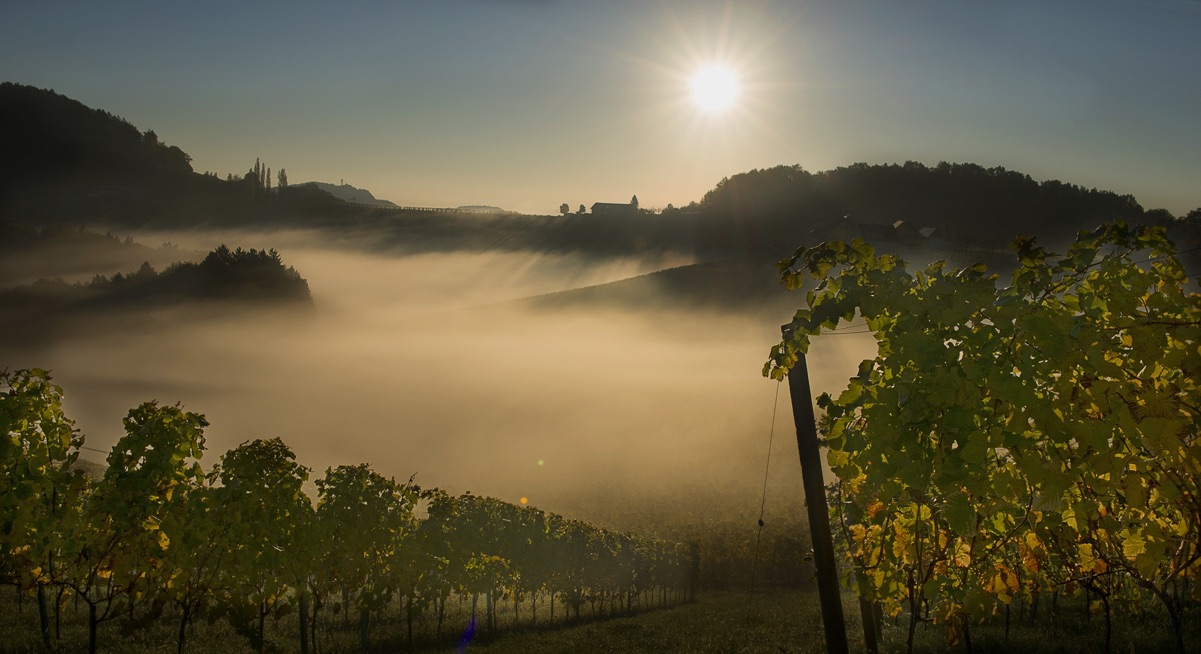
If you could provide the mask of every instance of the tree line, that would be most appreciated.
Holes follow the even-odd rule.
[[[970,163],[941,162],[932,167],[910,160],[902,164],[857,164],[814,173],[794,164],[753,170],[722,179],[699,203],[698,237],[701,248],[718,248],[727,243],[774,252],[783,244],[814,243],[826,239],[821,230],[844,217],[859,223],[892,224],[899,219],[918,227],[936,227],[958,244],[966,246],[1003,249],[1016,234],[1035,236],[1058,246],[1068,244],[1077,231],[1108,221],[1162,225],[1174,229],[1184,226],[1185,216],[1176,216],[1163,209],[1144,209],[1133,196],[1053,180],[1037,181],[1022,172]]]
[[[87,283],[68,284],[59,278],[44,279],[31,285],[10,289],[4,295],[21,296],[53,295],[100,304],[117,304],[123,302],[156,303],[211,299],[274,301],[311,301],[311,294],[306,281],[296,269],[283,263],[281,255],[274,249],[233,249],[221,244],[198,262],[174,262],[159,272],[147,261],[136,270],[109,276],[97,274]]]
[[[160,273],[145,261],[137,271],[115,274],[110,277],[96,274],[86,288],[91,291],[109,295],[111,301],[133,300],[139,302],[220,299],[284,302],[294,301],[311,302],[311,294],[306,281],[296,269],[283,263],[281,255],[274,249],[231,249],[223,244],[210,252],[199,262],[175,262]]]
[[[22,343],[44,342],[102,328],[112,320],[118,325],[153,324],[152,312],[156,309],[203,306],[224,310],[228,304],[239,308],[306,309],[313,305],[308,282],[273,249],[232,249],[222,245],[208,253],[200,262],[174,262],[159,272],[147,261],[135,270],[110,276],[97,274],[88,282],[67,283],[60,278],[41,279],[33,283],[0,290],[0,314],[10,319],[0,321],[0,336]]]
[[[472,629],[495,630],[505,602],[512,603],[515,624],[526,601],[529,624],[556,620],[579,619],[585,605],[596,615],[624,613],[687,599],[694,587],[696,554],[679,545],[606,530],[550,513],[468,493],[458,496],[385,477],[364,464],[326,469],[313,499],[302,490],[311,473],[280,438],[249,441],[227,452],[209,469],[203,468],[205,416],[151,401],[130,410],[123,421],[125,432],[108,454],[103,475],[91,479],[76,465],[85,439],[62,410],[62,391],[44,370],[0,372],[0,550],[0,582],[36,598],[38,626],[45,648],[57,650],[63,610],[70,598],[85,605],[91,653],[100,648],[98,627],[112,620],[133,631],[160,620],[177,621],[177,651],[184,652],[190,627],[197,618],[224,619],[260,651],[271,649],[266,623],[290,612],[298,616],[297,640],[303,653],[320,651],[319,623],[358,621],[360,648],[369,650],[383,608],[393,605],[403,611],[411,645],[414,617],[426,618],[440,639],[448,599],[471,599]]]

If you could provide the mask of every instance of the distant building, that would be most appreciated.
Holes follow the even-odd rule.
[[[924,227],[918,230],[918,234],[926,245],[930,247],[946,247],[948,243],[947,234],[945,229],[933,227]]]
[[[914,229],[902,220],[898,220],[891,223],[881,223],[859,222],[848,216],[843,216],[828,227],[823,237],[846,242],[859,238],[871,243],[877,243],[897,241],[916,233]]]
[[[858,223],[854,226],[857,228],[859,237],[869,242],[876,242],[895,241],[897,237],[896,225],[872,223]]]
[[[898,220],[893,223],[894,238],[906,241],[912,241],[918,237],[918,229],[913,223],[902,220]]]
[[[944,229],[931,226],[919,226],[907,221],[899,220],[894,223],[895,237],[899,240],[911,243],[919,243],[929,246],[943,246],[946,242],[946,234]]]
[[[609,203],[597,202],[592,205],[591,212],[594,215],[617,216],[635,216],[638,212],[638,208],[636,204],[630,203]]]

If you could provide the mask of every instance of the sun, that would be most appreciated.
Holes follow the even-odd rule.
[[[693,102],[702,110],[708,112],[719,112],[731,107],[738,96],[738,87],[736,77],[732,70],[724,66],[716,65],[698,69],[691,77],[691,88]]]

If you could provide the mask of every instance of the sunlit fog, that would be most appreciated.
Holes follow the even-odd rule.
[[[652,300],[637,306],[544,306],[536,296],[635,277],[685,260],[591,259],[523,253],[387,255],[319,248],[294,233],[282,255],[309,280],[315,311],[217,319],[191,314],[163,314],[151,328],[92,334],[41,350],[25,348],[5,354],[10,365],[47,367],[65,389],[67,410],[87,436],[86,458],[100,462],[121,433],[121,416],[143,400],[178,403],[207,417],[210,466],[223,451],[252,438],[281,436],[318,477],[326,467],[367,462],[384,474],[458,492],[467,490],[562,511],[590,505],[589,495],[632,496],[674,502],[725,496],[746,500],[747,511],[754,509],[772,426],[777,384],[762,377],[760,368],[790,312],[700,312],[659,309]],[[818,340],[811,365],[817,390],[837,390],[870,350],[871,341],[854,335]],[[791,488],[799,477],[786,388],[775,419],[775,479]],[[221,237],[174,236],[175,240],[202,249]]]

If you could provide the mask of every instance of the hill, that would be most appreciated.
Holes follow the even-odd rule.
[[[359,188],[343,183],[336,185],[328,183],[312,181],[300,184],[296,186],[312,186],[331,195],[336,198],[350,203],[381,206],[382,207],[398,207],[395,203],[386,200],[378,199],[368,190]]]
[[[786,315],[796,302],[779,283],[779,277],[770,261],[757,260],[747,257],[733,257],[725,259],[681,266],[613,282],[533,297],[520,301],[531,308],[545,310],[580,309],[608,309],[657,315],[664,311],[678,310],[702,312],[706,311],[723,312],[729,311],[750,312],[775,308],[774,315]]]
[[[131,229],[306,228],[327,231],[330,238],[347,246],[406,252],[491,249],[583,253],[602,256],[676,251],[711,259],[754,251],[775,259],[790,253],[798,244],[847,234],[863,232],[898,239],[937,232],[939,241],[949,247],[1002,248],[1016,235],[1034,235],[1053,242],[1066,240],[1078,230],[1112,219],[1171,225],[1184,239],[1201,241],[1201,210],[1182,221],[1164,210],[1145,210],[1133,196],[1051,180],[1037,181],[1017,171],[968,163],[853,165],[813,174],[796,165],[753,170],[725,178],[689,208],[617,216],[595,215],[548,216],[484,213],[473,207],[437,212],[394,207],[353,186],[313,183],[275,188],[258,165],[241,177],[194,173],[184,150],[161,142],[152,130],[141,132],[123,119],[47,90],[5,82],[0,89],[0,221],[29,226],[82,223]]]
[[[354,210],[348,205],[317,188],[291,188],[269,191],[253,172],[223,180],[214,174],[193,172],[190,156],[177,146],[163,144],[153,130],[140,131],[126,120],[45,89],[7,82],[0,84],[0,202],[0,223],[30,227],[64,224],[122,228],[186,229],[259,223],[265,226],[301,223],[315,215],[327,217]]]
[[[163,144],[152,130],[141,132],[126,120],[49,91],[6,82],[0,85],[0,176],[0,220],[23,222],[39,214],[53,218],[61,212],[80,211],[92,216],[117,208],[145,211],[155,209],[163,192],[172,192],[193,175],[189,156],[177,147]]]
[[[1175,218],[1165,211],[1146,212],[1133,196],[1064,183],[1057,180],[1035,181],[1029,175],[999,167],[988,168],[972,163],[941,163],[931,168],[913,161],[898,165],[870,165],[863,163],[812,174],[799,166],[781,166],[742,173],[720,181],[699,203],[701,248],[720,249],[732,241],[751,247],[777,248],[780,242],[793,244],[812,239],[808,232],[815,230],[823,237],[842,219],[858,225],[889,226],[901,221],[914,229],[938,230],[944,238],[965,246],[1003,247],[1017,235],[1033,235],[1056,241],[1068,239],[1078,231],[1116,218],[1130,222],[1162,222]]]
[[[55,181],[80,175],[102,177],[112,181],[147,179],[162,181],[192,173],[191,158],[178,147],[161,143],[153,130],[141,132],[130,123],[105,111],[88,107],[79,102],[53,92],[8,82],[0,83],[0,140],[4,145],[4,155],[0,160],[0,175],[8,187],[20,183]]]
[[[312,300],[307,282],[294,268],[285,265],[276,250],[230,249],[223,245],[208,254],[201,262],[175,262],[160,273],[146,261],[135,271],[110,276],[97,275],[88,283],[68,283],[60,279],[42,279],[31,284],[0,290],[0,340],[25,346],[51,343],[62,338],[92,333],[152,326],[160,322],[164,310],[182,311],[192,320],[262,309],[311,308]]]

